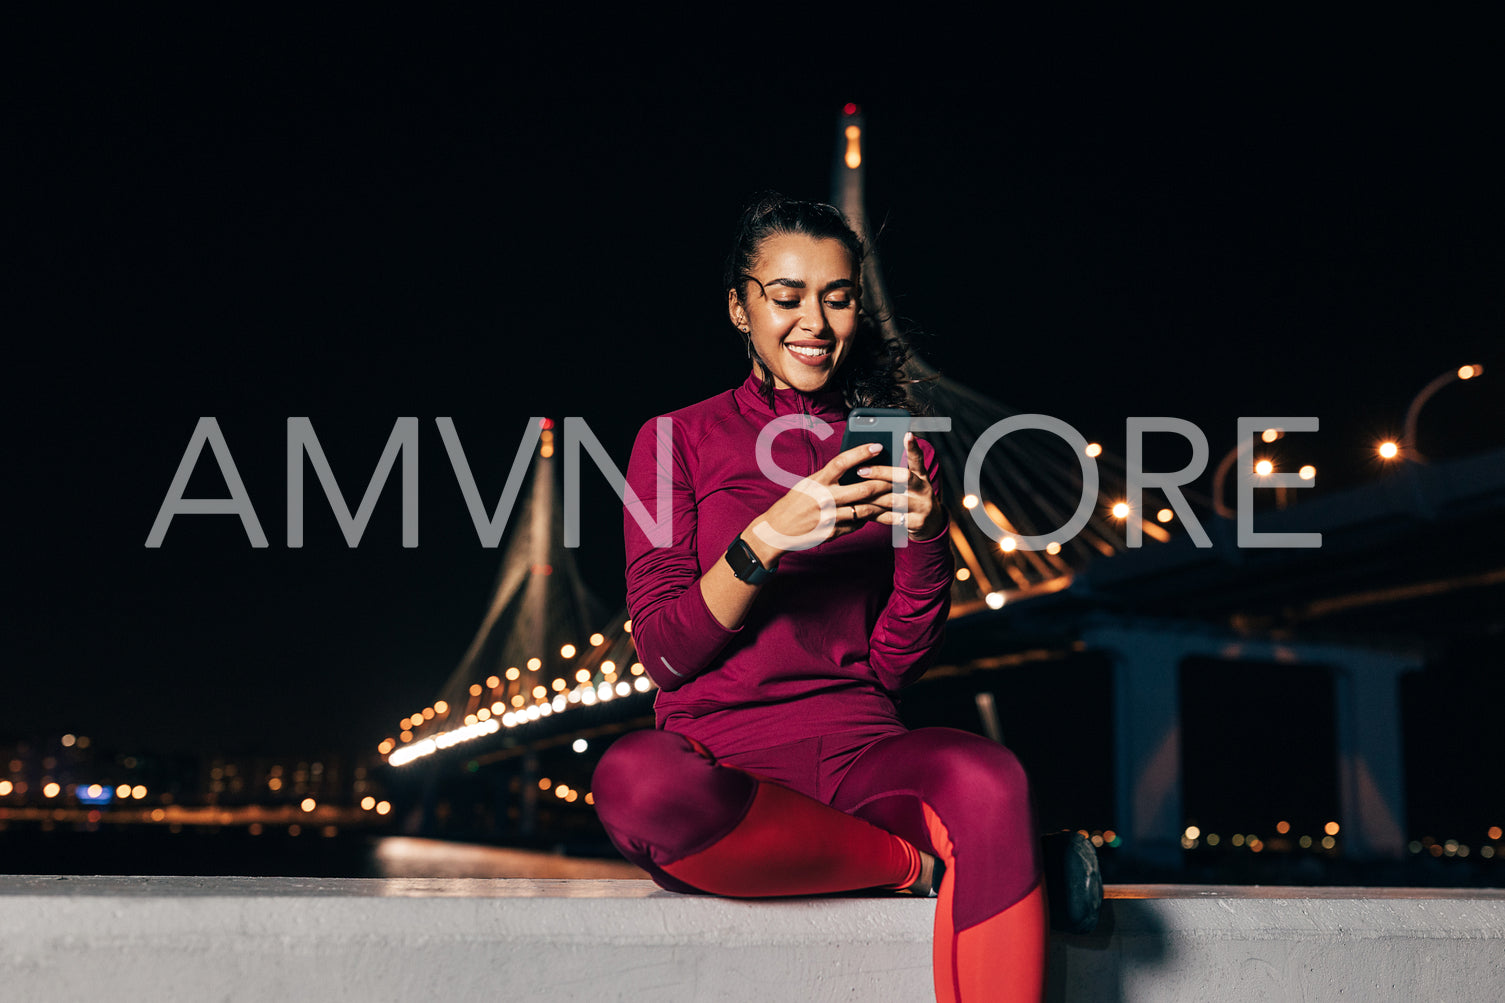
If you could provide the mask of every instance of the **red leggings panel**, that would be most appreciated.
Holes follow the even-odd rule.
[[[842,813],[800,793],[767,781],[759,782],[753,805],[734,829],[707,849],[661,866],[664,871],[690,885],[715,894],[736,897],[811,895],[881,887],[904,888],[918,880],[923,865],[919,851],[906,841],[859,818]]]

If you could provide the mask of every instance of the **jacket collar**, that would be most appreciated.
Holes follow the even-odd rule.
[[[749,375],[742,385],[734,391],[734,396],[741,410],[768,416],[807,413],[829,420],[845,420],[848,411],[842,393],[838,390],[823,390],[807,394],[792,388],[774,390],[774,407],[770,409],[767,398],[763,394],[761,381],[754,370]]]

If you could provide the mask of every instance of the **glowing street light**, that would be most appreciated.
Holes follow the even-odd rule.
[[[1406,458],[1414,462],[1425,462],[1425,458],[1417,446],[1417,425],[1421,409],[1428,400],[1444,387],[1454,381],[1465,381],[1483,374],[1484,368],[1481,364],[1465,364],[1455,370],[1449,370],[1430,381],[1413,399],[1407,409],[1401,442],[1406,446]],[[1393,454],[1388,456],[1383,451],[1383,445],[1380,454],[1387,459],[1393,458]]]
[[[1223,501],[1225,483],[1237,457],[1246,447],[1246,443],[1239,443],[1229,450],[1220,461],[1213,475],[1212,496],[1214,511],[1221,518],[1232,519],[1236,517],[1236,512]],[[1283,430],[1276,428],[1267,428],[1261,434],[1261,439],[1268,444],[1283,436]]]
[[[848,125],[844,130],[844,137],[848,143],[844,157],[844,164],[850,169],[857,169],[861,164],[861,128],[856,125]]]
[[[1377,452],[1380,457],[1387,460],[1396,458],[1399,454],[1399,447],[1396,442],[1387,440],[1381,443],[1377,448]]]

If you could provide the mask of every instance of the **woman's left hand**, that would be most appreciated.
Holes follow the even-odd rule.
[[[923,459],[917,440],[912,433],[907,433],[905,440],[906,467],[875,465],[858,469],[860,475],[885,492],[866,503],[880,510],[872,519],[886,525],[902,524],[911,540],[926,540],[935,536],[944,525],[946,514],[936,497],[934,487],[926,474]]]

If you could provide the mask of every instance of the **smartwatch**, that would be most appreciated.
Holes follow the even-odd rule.
[[[765,567],[758,558],[752,549],[739,534],[728,547],[725,554],[726,559],[736,578],[751,585],[762,585],[774,576],[775,569]]]

